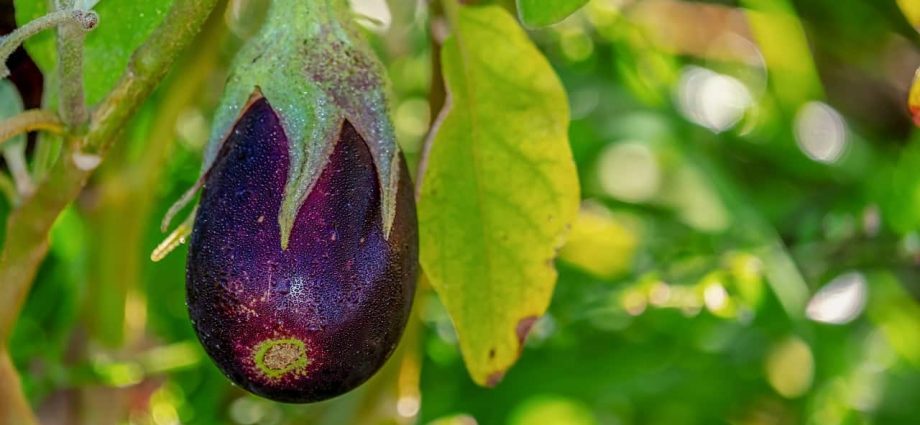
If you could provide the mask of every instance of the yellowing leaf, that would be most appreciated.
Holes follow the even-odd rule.
[[[913,84],[910,91],[909,100],[909,109],[914,122],[917,126],[920,126],[920,69],[919,67],[916,73]]]
[[[554,24],[564,19],[586,4],[589,0],[517,0],[517,5],[521,21],[528,26],[536,27]]]
[[[461,7],[455,10],[453,36],[446,41],[442,50],[443,70],[450,98],[431,146],[418,205],[422,267],[445,305],[457,330],[461,351],[472,378],[480,385],[495,385],[517,359],[530,326],[547,309],[556,279],[553,260],[565,230],[577,212],[579,195],[577,176],[567,137],[569,111],[564,89],[550,66],[509,13],[498,7]]]
[[[920,27],[920,3],[915,0],[897,0],[897,4],[898,4],[908,22],[915,27]]]

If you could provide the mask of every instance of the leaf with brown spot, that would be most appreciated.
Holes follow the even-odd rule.
[[[565,91],[551,67],[510,14],[500,7],[459,7],[453,36],[442,47],[443,70],[450,99],[448,108],[442,113],[429,153],[418,205],[422,267],[442,300],[456,328],[463,357],[471,376],[481,386],[495,386],[519,357],[523,341],[535,320],[546,312],[557,277],[552,261],[565,231],[576,215],[580,191],[567,135],[569,116]]]
[[[516,332],[521,350],[522,350],[527,338],[533,326],[538,319],[538,317],[534,316],[529,316],[520,320],[517,325]]]
[[[497,371],[489,375],[486,381],[485,386],[489,388],[493,388],[499,384],[503,379],[505,375],[505,371]]]

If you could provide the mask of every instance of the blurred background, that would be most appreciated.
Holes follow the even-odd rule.
[[[537,323],[519,362],[495,390],[477,388],[466,374],[450,321],[435,295],[423,281],[410,325],[399,349],[382,372],[355,392],[331,401],[309,406],[285,405],[259,399],[231,386],[204,354],[192,331],[184,302],[185,247],[156,264],[148,256],[164,236],[156,226],[170,204],[195,181],[213,113],[233,53],[258,27],[264,0],[226,2],[138,115],[77,201],[60,216],[51,235],[52,244],[9,345],[28,395],[44,424],[411,424],[463,425],[920,424],[920,135],[907,111],[908,90],[920,61],[920,2],[913,0],[595,0],[560,24],[530,33],[560,76],[568,92],[572,115],[570,137],[581,180],[584,205],[557,262],[560,276],[549,313]],[[392,113],[403,149],[413,165],[431,121],[433,38],[443,27],[423,0],[352,0],[392,80]],[[22,50],[11,61],[12,78],[28,107],[37,107],[42,99],[43,78]],[[0,34],[14,28],[13,2],[1,0]]]

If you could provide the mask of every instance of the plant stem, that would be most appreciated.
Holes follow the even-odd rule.
[[[25,199],[22,205],[10,214],[7,224],[7,234],[3,253],[0,257],[0,317],[0,341],[7,341],[38,267],[48,250],[48,232],[58,215],[79,193],[92,171],[92,167],[80,167],[73,159],[75,152],[73,146],[66,146],[62,156],[32,197]],[[189,44],[214,6],[217,0],[176,0],[163,23],[156,31],[135,53],[120,81],[92,115],[89,129],[82,144],[88,154],[103,156],[115,139],[117,134],[165,74],[179,52]]]
[[[142,272],[147,262],[143,255],[146,232],[152,224],[155,197],[149,196],[159,185],[176,138],[176,124],[182,112],[201,101],[206,82],[220,62],[220,47],[228,34],[219,13],[215,13],[209,19],[194,44],[173,67],[157,92],[142,109],[116,145],[108,152],[106,161],[93,176],[94,203],[79,204],[78,209],[95,231],[89,248],[90,269],[87,290],[100,295],[87,298],[85,307],[90,341],[120,347],[118,353],[133,357],[137,348],[135,342],[143,338],[142,329],[134,328],[125,319],[125,304],[131,296],[141,299],[146,295],[136,287],[143,281]],[[95,390],[86,390],[89,400],[100,394]],[[137,160],[132,160],[138,149],[142,150]],[[125,406],[112,406],[115,411]],[[155,117],[151,120],[144,118],[151,115]]]
[[[22,393],[17,372],[8,360],[5,344],[9,337],[39,266],[49,247],[48,234],[59,213],[75,198],[85,184],[93,169],[78,167],[73,158],[73,145],[65,148],[62,160],[57,163],[35,193],[11,213],[7,221],[7,233],[3,251],[0,257],[0,345],[0,405],[5,413],[0,416],[0,425],[28,425],[36,422]],[[117,134],[166,73],[177,55],[190,43],[214,7],[216,0],[176,0],[163,23],[135,53],[120,81],[92,116],[92,122],[83,144],[102,157],[115,139]]]
[[[63,121],[71,132],[78,128],[86,121],[87,117],[83,84],[83,46],[85,37],[82,28],[76,23],[72,21],[60,24],[57,32],[56,43],[58,55],[58,63],[57,67],[60,98],[59,113]],[[73,10],[74,0],[59,0],[59,10]]]
[[[415,178],[415,189],[416,199],[419,196],[427,166],[428,158],[433,141],[443,114],[446,112],[448,95],[443,77],[441,58],[442,45],[446,36],[447,23],[444,14],[443,6],[439,0],[430,0],[429,5],[429,26],[431,49],[431,79],[428,97],[429,105],[429,115],[431,119],[431,124],[420,149]]]
[[[458,20],[461,6],[475,3],[471,1],[455,0],[439,0],[442,7],[444,16],[447,20],[452,32],[458,31]]]
[[[0,344],[0,398],[2,409],[0,409],[0,425],[36,425],[37,421],[32,412],[28,402],[25,398],[21,390],[21,382],[15,367],[12,363],[5,345]]]
[[[18,205],[20,201],[20,197],[19,192],[16,187],[13,181],[6,174],[0,173],[0,191],[8,200],[13,206]]]
[[[2,155],[6,162],[7,166],[15,184],[17,195],[30,196],[33,192],[35,187],[33,178],[29,171],[27,161],[25,156],[26,152],[25,137],[18,137],[17,142],[3,147],[2,151]],[[15,205],[19,205],[17,200]]]
[[[5,78],[9,75],[9,71],[5,64],[9,56],[26,40],[32,36],[40,32],[53,27],[69,23],[74,23],[85,31],[91,29],[96,25],[98,18],[95,12],[88,12],[77,10],[59,10],[36,19],[17,29],[8,35],[0,38],[0,79]]]
[[[55,113],[45,110],[36,109],[23,112],[4,121],[0,122],[0,145],[18,135],[38,130],[44,130],[59,134],[64,131],[62,123]]]

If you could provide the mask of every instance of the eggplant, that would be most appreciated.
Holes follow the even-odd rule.
[[[255,394],[281,402],[314,402],[341,395],[369,379],[394,351],[409,318],[417,274],[418,240],[413,188],[389,117],[384,70],[353,25],[346,1],[303,2],[299,0],[274,0],[261,32],[246,44],[235,59],[215,119],[199,182],[168,214],[163,226],[203,186],[192,229],[187,260],[187,302],[191,322],[206,352],[230,381]]]

